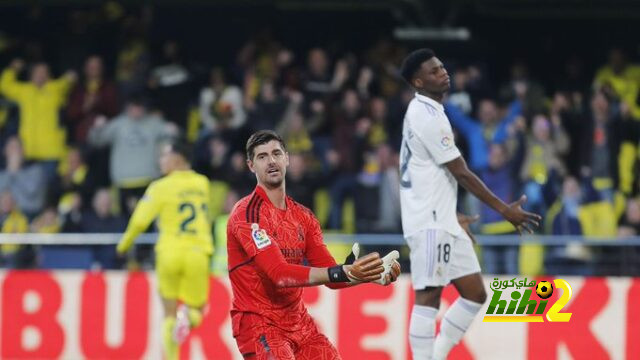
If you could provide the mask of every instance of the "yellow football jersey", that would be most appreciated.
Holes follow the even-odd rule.
[[[184,171],[173,171],[168,175],[151,183],[133,213],[126,231],[118,246],[118,252],[124,252],[132,245],[136,237],[147,228],[152,221],[157,218],[159,236],[156,246],[156,251],[161,251],[185,248],[197,248],[211,255],[213,251],[213,244],[211,230],[211,224],[208,212],[208,204],[210,197],[210,186],[207,178],[190,170]]]

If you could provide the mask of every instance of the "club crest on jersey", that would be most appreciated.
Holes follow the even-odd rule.
[[[254,222],[251,226],[252,230],[251,235],[252,233],[252,238],[256,245],[258,249],[261,249],[271,244],[271,241],[269,237],[264,229],[260,229],[258,224]]]

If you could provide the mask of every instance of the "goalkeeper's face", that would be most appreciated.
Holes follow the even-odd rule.
[[[289,158],[288,154],[281,146],[278,140],[273,140],[255,147],[253,159],[246,160],[251,171],[256,174],[258,183],[270,188],[276,188],[282,185],[284,181],[286,173],[286,169],[289,164]]]

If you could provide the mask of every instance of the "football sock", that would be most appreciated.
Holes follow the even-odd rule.
[[[438,309],[428,306],[414,305],[413,308],[410,321],[409,335],[410,345],[414,360],[427,360],[431,358],[435,336],[435,320]]]
[[[163,345],[165,353],[165,358],[168,360],[176,360],[179,358],[178,354],[179,349],[178,345],[175,341],[173,335],[173,330],[175,325],[176,319],[174,316],[168,316],[163,320],[162,331],[163,341]]]
[[[194,328],[198,326],[202,323],[203,318],[203,314],[202,313],[199,309],[189,308],[189,312],[188,312],[190,323],[191,328]]]
[[[483,305],[460,297],[454,303],[446,312],[441,323],[440,331],[434,343],[433,360],[445,360],[450,351],[462,338],[464,334]]]

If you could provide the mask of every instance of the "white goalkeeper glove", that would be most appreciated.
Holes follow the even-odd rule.
[[[381,275],[380,279],[373,282],[382,285],[387,285],[396,280],[399,275],[401,271],[400,265],[397,260],[399,257],[399,253],[397,250],[393,250],[382,258],[383,262],[384,271]]]

